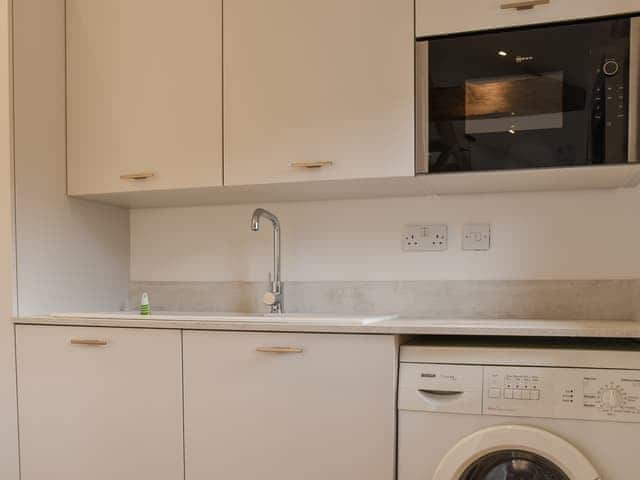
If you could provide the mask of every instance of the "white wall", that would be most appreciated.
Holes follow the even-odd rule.
[[[619,190],[404,198],[275,204],[261,205],[279,215],[283,228],[284,279],[289,281],[326,280],[331,281],[465,279],[615,279],[640,278],[640,188]],[[264,281],[270,268],[271,234],[268,222],[259,234],[249,231],[250,216],[255,205],[135,210],[131,212],[131,281]],[[402,253],[400,243],[403,224],[448,222],[450,229],[450,247],[447,252]],[[461,227],[466,222],[490,222],[493,228],[493,244],[490,252],[465,252],[461,250]]]
[[[16,408],[14,366],[14,351],[13,330],[10,320],[15,308],[15,276],[13,246],[13,201],[11,138],[11,120],[9,20],[9,0],[0,0],[0,478],[4,480],[18,480],[18,474]]]
[[[17,245],[19,313],[25,315],[67,311],[117,310],[126,304],[129,260],[129,215],[125,210],[66,197],[65,21],[65,0],[21,0],[14,3],[15,149]]]

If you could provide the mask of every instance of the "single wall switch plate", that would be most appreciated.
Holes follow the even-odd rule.
[[[491,226],[488,224],[471,224],[463,226],[462,245],[462,250],[482,251],[490,250],[491,238]]]
[[[443,251],[448,249],[448,229],[447,225],[441,224],[435,224],[433,225],[408,225],[404,227],[402,238],[402,250],[407,252],[416,251]]]

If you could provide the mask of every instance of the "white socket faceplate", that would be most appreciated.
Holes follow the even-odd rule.
[[[402,236],[402,250],[407,252],[416,251],[443,251],[448,249],[448,227],[444,224],[433,224],[429,225],[405,225]]]

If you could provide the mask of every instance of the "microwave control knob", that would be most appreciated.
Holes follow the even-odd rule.
[[[602,70],[606,76],[613,76],[617,74],[620,68],[620,67],[617,61],[613,60],[609,60],[604,63]]]

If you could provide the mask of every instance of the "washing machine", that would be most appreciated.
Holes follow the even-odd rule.
[[[534,343],[527,339],[459,340],[441,338],[414,342],[401,346],[398,401],[398,480],[640,480],[640,345],[635,341],[539,340]]]

